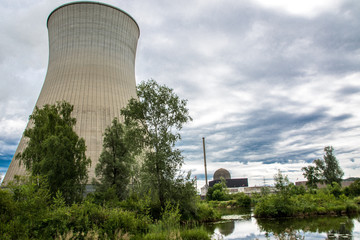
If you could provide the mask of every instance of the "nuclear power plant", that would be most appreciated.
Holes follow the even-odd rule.
[[[89,172],[89,183],[95,175],[95,168],[102,150],[103,136],[105,128],[109,126],[115,117],[120,118],[120,109],[126,106],[129,99],[136,96],[135,65],[135,59],[137,44],[140,32],[137,23],[129,14],[117,8],[105,4],[94,2],[75,2],[60,6],[49,15],[47,22],[49,41],[49,58],[47,72],[44,83],[36,104],[40,108],[46,104],[54,104],[58,101],[64,100],[75,106],[72,114],[77,120],[75,130],[80,137],[84,138],[87,146],[86,156],[91,158],[92,162]],[[26,175],[24,165],[19,165],[19,161],[15,159],[16,155],[24,150],[26,146],[26,140],[22,137],[3,181],[3,185],[14,179],[14,175]],[[31,127],[31,122],[29,122],[27,128]]]

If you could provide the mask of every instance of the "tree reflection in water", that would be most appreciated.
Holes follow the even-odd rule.
[[[226,222],[218,226],[219,231],[222,235],[227,236],[234,232],[235,226],[235,222],[233,221],[229,221],[231,222]]]
[[[272,234],[279,237],[278,239],[304,239],[303,235],[307,232],[318,233],[327,233],[328,239],[352,239],[351,234],[354,228],[354,224],[352,218],[345,216],[340,217],[336,217],[326,216],[327,217],[305,218],[300,219],[298,218],[274,219],[256,219],[257,223],[261,231]]]
[[[294,218],[272,219],[258,219],[252,218],[250,214],[246,213],[233,212],[233,215],[225,216],[225,221],[204,225],[210,234],[213,234],[213,239],[229,239],[233,240],[238,239],[246,240],[251,239],[277,239],[282,240],[287,239],[291,240],[310,239],[336,240],[343,239],[358,239],[360,236],[359,234],[360,218],[355,216],[348,216],[334,217],[328,216],[309,218]],[[356,221],[356,230],[354,233],[354,224]]]

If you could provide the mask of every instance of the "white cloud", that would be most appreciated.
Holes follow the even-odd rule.
[[[292,1],[286,0],[254,0],[261,5],[275,10],[282,10],[292,14],[303,16],[312,17],[324,12],[331,11],[335,11],[336,9],[342,1],[340,0],[290,0]]]

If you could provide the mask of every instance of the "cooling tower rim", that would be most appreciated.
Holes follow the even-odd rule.
[[[129,14],[125,11],[121,9],[108,4],[103,3],[99,2],[85,1],[74,1],[76,2],[72,2],[64,4],[54,9],[49,15],[47,19],[47,26],[48,28],[48,24],[49,20],[53,13],[64,7],[71,5],[78,4],[94,4],[101,5],[112,8],[121,12],[125,14],[133,20],[137,27],[140,33],[140,29],[139,26],[134,18]]]

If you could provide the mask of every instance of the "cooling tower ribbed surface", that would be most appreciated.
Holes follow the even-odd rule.
[[[53,11],[50,15],[47,23],[49,35],[49,60],[47,74],[36,105],[40,107],[46,104],[53,104],[64,99],[74,105],[73,115],[77,120],[75,130],[79,136],[84,138],[87,146],[86,156],[91,158],[92,162],[89,172],[89,183],[95,175],[95,168],[102,149],[103,134],[106,127],[110,125],[114,117],[120,117],[120,109],[126,106],[129,99],[136,96],[135,67],[135,59],[139,30],[137,23],[125,12],[111,6],[94,2],[75,2],[61,6]],[[25,175],[25,170],[24,166],[19,166],[19,162],[13,158],[3,181],[3,186],[13,179],[15,175]],[[23,150],[26,145],[26,139],[22,138],[14,156]]]

